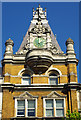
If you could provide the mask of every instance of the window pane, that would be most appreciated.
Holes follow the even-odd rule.
[[[50,83],[51,85],[55,85],[56,83],[56,78],[50,78]]]
[[[56,109],[56,116],[59,117],[63,117],[64,115],[64,110],[62,109]]]
[[[46,116],[53,116],[53,109],[46,109]]]
[[[24,116],[25,114],[25,109],[21,109],[23,110],[20,109],[18,110],[17,111],[17,115],[19,115],[22,116],[20,115]]]
[[[23,84],[30,84],[31,80],[30,78],[22,78],[23,80]]]
[[[49,75],[51,76],[57,76],[57,75],[53,73],[51,74]]]
[[[18,108],[22,108],[20,109],[25,108],[25,101],[23,100],[24,101],[19,100],[21,101],[17,101],[17,104]]]
[[[22,101],[17,101],[17,115],[22,116],[26,115],[25,114],[25,101],[24,100]]]
[[[50,82],[51,85],[55,85],[58,84],[58,79],[56,78],[49,78]]]
[[[50,100],[46,100],[46,108],[47,108],[51,107],[52,109],[53,105],[53,100],[49,99]]]
[[[28,100],[28,108],[35,108],[35,100]]]
[[[31,76],[25,73],[21,76],[25,76],[29,77]]]
[[[28,116],[35,116],[35,109],[28,109]]]
[[[62,99],[58,100],[56,100],[56,108],[63,107],[64,107],[64,100]]]

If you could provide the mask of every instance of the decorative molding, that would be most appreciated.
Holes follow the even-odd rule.
[[[68,77],[68,75],[62,75],[59,77]]]
[[[42,96],[42,98],[65,98],[67,96],[63,96],[59,94],[55,91],[52,91],[51,93],[46,96]]]
[[[26,68],[24,68],[19,71],[18,76],[22,76],[20,74],[24,71],[28,70],[29,71],[32,73],[34,72],[28,67]]]
[[[18,75],[12,75],[8,73],[4,74],[4,76],[16,77],[21,77]]]
[[[23,69],[19,71],[18,75],[12,75],[8,73],[4,74],[4,76],[17,77],[23,77],[19,75],[21,74],[21,72],[25,70],[30,70],[28,69],[23,68]],[[33,75],[30,77],[49,77],[49,75]],[[58,77],[68,77],[68,75],[58,75]],[[32,71],[31,70],[31,72],[32,72]]]
[[[42,34],[48,31],[47,30],[44,26],[43,26],[41,21],[38,21],[37,23],[31,31],[33,34],[38,34],[36,35]],[[30,31],[29,30],[29,32],[30,32]]]
[[[32,98],[38,98],[38,96],[34,96],[29,93],[30,92],[25,91],[24,93],[18,96],[13,97],[16,98],[20,98],[18,99],[23,98],[25,99],[26,97],[27,99]]]
[[[78,82],[71,82],[69,83],[74,83],[74,84]]]
[[[49,77],[49,75],[32,75],[32,77]]]
[[[49,74],[50,71],[54,71],[53,70],[58,72],[61,77],[62,75],[62,73],[59,69],[55,68],[51,68],[47,70],[46,74]]]
[[[78,75],[73,72],[73,71],[68,75],[73,75],[77,76]]]
[[[9,75],[11,74],[8,73],[4,74],[4,76],[11,76]]]

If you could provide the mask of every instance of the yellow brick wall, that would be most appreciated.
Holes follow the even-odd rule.
[[[9,92],[9,90],[4,90],[3,93],[3,99],[2,114],[2,118],[8,118],[15,117],[15,116],[14,112],[15,114],[14,107],[14,101],[13,97],[15,96],[19,96],[21,94],[25,92],[23,91],[19,91]],[[34,96],[38,96],[37,103],[37,117],[43,117],[43,101],[42,96],[46,96],[52,92],[52,90],[47,91],[49,90],[43,90],[45,89],[41,90],[40,89],[38,90],[32,90],[34,91],[30,90],[28,92]],[[56,92],[62,95],[65,95],[60,91],[58,91]],[[66,109],[67,107],[67,100],[66,102]]]
[[[15,96],[19,96],[21,94],[25,92],[26,91],[14,91],[12,92],[8,90],[4,90],[3,93],[3,99],[2,114],[2,118],[10,118],[15,116],[14,113],[15,113],[14,108],[14,101],[13,97]],[[40,90],[35,90],[31,91],[33,90],[28,90],[28,92],[34,96],[38,96],[37,103],[37,117],[42,117],[43,115],[43,101],[42,96],[46,96],[52,92],[52,90],[47,91],[49,90],[46,90],[42,89],[44,90],[38,89]],[[75,109],[77,110],[77,102],[76,91],[74,90],[71,91],[71,96],[69,95],[70,96],[69,100],[70,110],[71,108],[71,102],[72,104],[72,110],[76,110]],[[67,112],[68,108],[68,101],[67,96],[65,100],[66,106],[66,111],[64,112]],[[63,93],[62,92],[62,91],[55,91],[61,95],[66,96],[68,95],[66,95]]]
[[[67,76],[62,76],[61,78],[60,76],[60,80],[59,83],[68,83],[68,79]]]
[[[69,64],[67,65],[68,73],[69,74],[71,74],[73,71],[74,75],[70,75],[70,81],[68,82],[77,82],[77,71],[76,64]]]
[[[9,64],[5,64],[5,66],[3,68],[3,72],[4,74],[8,73],[12,75],[18,75],[19,71],[24,68],[24,65],[17,65]]]
[[[21,84],[21,77],[10,77],[10,83],[17,84]]]
[[[60,64],[58,65],[53,65],[53,68],[56,68],[60,70],[62,74],[63,75],[67,75],[67,66],[65,65]]]
[[[42,77],[38,76],[40,77],[33,77],[33,82],[31,83],[36,84],[40,84],[38,83],[42,84],[46,84],[47,83],[48,84],[49,83],[48,78],[49,77]]]
[[[4,78],[4,82],[10,82],[10,76],[5,76]]]
[[[3,99],[2,103],[3,101],[2,108],[2,118],[5,118],[5,119],[6,120],[6,118],[8,118],[12,117],[13,115],[14,117],[14,103],[13,96],[12,96],[10,91],[9,93],[9,90],[4,89],[3,94]]]
[[[77,102],[74,101],[77,101],[77,91],[75,90],[71,90],[71,94],[72,104],[72,111],[77,110],[78,112],[78,107]]]
[[[23,93],[24,91],[24,90],[20,92],[21,91],[17,92],[19,91],[14,91],[12,94],[9,90],[3,89],[3,99],[2,114],[2,118],[6,118],[13,117],[14,115],[14,101],[13,97],[16,96],[17,96]],[[21,84],[21,77],[11,77],[13,76],[17,76],[20,71],[20,70],[24,68],[24,65],[18,65],[6,64],[3,68],[3,74],[4,74],[8,73],[12,75],[10,76],[5,76],[4,78],[4,82],[10,82],[14,84]],[[62,75],[59,79],[58,77],[58,83],[68,83],[69,80],[67,76],[72,72],[76,74],[77,75],[77,73],[76,64],[68,64],[67,66],[65,65],[53,65],[50,67],[55,68],[56,68],[60,70],[63,76]],[[31,90],[29,91],[31,95],[32,94],[34,96],[39,96],[38,100],[37,109],[37,116],[39,117],[43,116],[43,102],[41,98],[43,96],[45,96],[52,92],[52,90],[44,90],[43,88],[43,91],[40,89],[36,90]],[[70,92],[68,92],[69,98],[69,105],[71,110],[71,105],[72,103],[72,107],[73,111],[75,108],[77,111],[77,96],[76,91],[72,90],[70,94]],[[46,76],[43,77],[39,76],[38,78],[36,75],[36,78],[33,74],[33,77],[31,79],[31,83],[36,84],[48,84],[49,80],[48,76],[44,77]],[[70,82],[74,82],[77,81],[77,76],[72,75],[70,77],[70,80],[71,78]],[[68,98],[66,98],[66,112],[68,108]],[[63,95],[65,94],[61,93],[61,91],[58,91],[58,93]],[[41,74],[44,75],[46,75],[46,73]]]
[[[68,64],[67,66],[65,65],[52,65],[51,68],[56,68],[61,71],[62,75],[62,77],[61,75],[59,79],[58,77],[58,83],[64,83],[73,82],[77,82],[77,71],[76,64]],[[16,84],[14,83],[19,84],[21,84],[21,77],[15,77],[16,76],[17,76],[20,71],[24,68],[24,65],[19,65],[5,64],[5,66],[3,68],[3,72],[4,74],[8,73],[12,75],[9,77],[10,76],[5,76],[4,78],[4,82],[10,82]],[[39,83],[42,84],[48,84],[49,82],[49,78],[48,77],[44,77],[38,76],[40,77],[32,77],[31,80],[32,78],[31,83],[37,84]],[[75,75],[70,75],[70,82],[68,76],[72,71]],[[46,72],[42,74],[42,75],[46,75]],[[14,77],[12,77],[13,75]]]
[[[68,101],[70,111],[73,112],[74,110],[78,111],[77,98],[77,91],[75,90],[72,90],[68,91],[68,93],[69,101],[67,98],[67,103]]]

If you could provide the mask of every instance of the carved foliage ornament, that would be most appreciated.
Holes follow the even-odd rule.
[[[54,53],[58,53],[59,52],[56,46],[52,44],[51,47],[51,51]]]
[[[45,33],[46,29],[45,31],[45,28],[40,21],[37,23],[36,24],[32,30],[33,33],[36,34],[40,34],[43,33],[41,34]]]

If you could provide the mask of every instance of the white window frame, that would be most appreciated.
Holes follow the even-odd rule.
[[[27,85],[30,85],[31,83],[31,75],[30,77],[26,76],[22,76],[22,84]],[[24,78],[29,79],[29,83],[28,84],[25,82],[24,82],[23,78],[24,80]]]
[[[65,117],[66,111],[65,102],[65,98],[47,98],[43,98],[43,116],[46,117],[57,117],[56,114],[56,104],[55,100],[62,100],[63,99],[64,101],[64,107],[63,108],[64,112],[64,116],[62,117]],[[46,116],[46,100],[48,100],[51,99],[53,100],[53,111],[54,113],[53,112],[54,116]],[[59,117],[61,117],[60,115]]]
[[[48,108],[52,110],[53,110],[53,116],[46,116],[49,117],[53,117],[54,116],[54,99],[45,99],[45,117],[46,115],[46,109],[47,111],[46,104],[46,100],[53,100],[53,107],[52,108]]]
[[[28,100],[27,101],[27,117],[29,117],[28,114],[28,110],[31,109],[35,110],[35,116],[32,116],[33,117],[37,116],[36,115],[36,103],[35,99],[30,99]],[[34,101],[35,101],[35,108],[28,108],[28,102],[29,100]],[[30,117],[31,117],[31,116],[30,116]]]
[[[25,103],[25,100],[17,100],[17,111],[18,109],[18,101],[24,101]],[[23,116],[22,114],[21,117],[24,117],[25,116],[25,112]],[[19,116],[16,112],[17,117],[20,116],[20,114]],[[25,111],[25,105],[24,107],[24,113]]]
[[[65,117],[63,116],[56,116],[56,109],[63,109],[64,111],[64,106],[62,107],[57,108],[56,105],[56,100],[65,100],[63,99],[55,99],[55,103],[54,101],[55,105],[55,116],[58,117]]]
[[[15,108],[16,112],[15,110],[15,116],[18,117],[37,117],[37,98],[33,98],[31,99],[15,99]],[[24,100],[25,102],[25,115],[24,116],[22,115],[17,115],[17,110],[18,106],[17,105],[17,101],[21,101]],[[28,100],[35,100],[35,116],[28,116]]]

